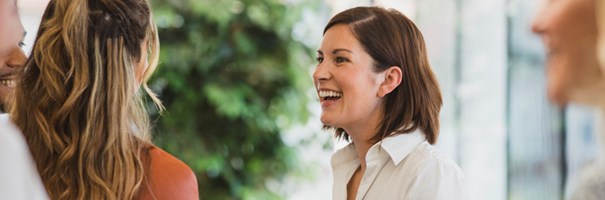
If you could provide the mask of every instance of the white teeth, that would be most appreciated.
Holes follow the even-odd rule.
[[[13,88],[15,85],[15,81],[13,80],[0,80],[0,84],[10,88]]]
[[[321,90],[323,91],[319,91],[319,95],[321,98],[332,97],[341,97],[342,95],[343,94],[339,92],[329,91]]]

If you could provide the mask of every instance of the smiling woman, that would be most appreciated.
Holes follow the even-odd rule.
[[[338,14],[332,18],[324,30],[324,37],[317,52],[317,65],[313,77],[322,108],[321,120],[325,127],[335,131],[336,136],[346,139],[351,139],[352,143],[335,153],[332,158],[332,166],[334,174],[333,199],[468,199],[464,175],[456,164],[431,145],[437,141],[439,122],[439,113],[442,102],[440,89],[428,62],[423,37],[412,21],[398,11],[374,7],[357,7]]]

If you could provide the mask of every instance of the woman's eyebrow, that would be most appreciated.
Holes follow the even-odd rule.
[[[354,53],[350,50],[342,48],[339,48],[334,50],[333,49],[332,54],[337,54],[339,52],[343,51],[348,52],[352,54]],[[324,55],[324,54],[321,50],[317,50],[317,53],[320,55]]]
[[[350,53],[354,53],[352,51],[347,49],[339,48],[340,49],[336,49],[332,51],[332,54],[336,54],[341,51],[345,51]]]

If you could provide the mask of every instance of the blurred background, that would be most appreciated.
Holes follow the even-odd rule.
[[[331,199],[332,176],[329,161],[331,153],[346,144],[334,140],[329,133],[321,132],[320,109],[311,78],[316,50],[321,40],[323,27],[334,13],[356,6],[379,5],[400,10],[415,21],[425,36],[431,63],[438,76],[444,97],[444,105],[441,115],[441,132],[437,147],[457,161],[467,177],[473,200],[530,199],[565,199],[566,189],[574,184],[577,172],[593,160],[600,151],[594,135],[597,117],[591,108],[571,105],[563,110],[547,102],[545,90],[544,53],[539,38],[530,33],[530,24],[540,1],[504,0],[364,0],[360,1],[306,0],[151,0],[161,40],[161,65],[151,83],[152,88],[159,93],[168,111],[161,116],[154,112],[151,117],[156,120],[154,143],[183,160],[196,172],[202,199]],[[29,52],[47,0],[19,0],[21,16],[28,32],[25,51]]]

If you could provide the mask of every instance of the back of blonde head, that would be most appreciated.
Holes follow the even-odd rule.
[[[143,102],[137,89],[139,85],[135,74],[137,63],[143,59],[143,51],[149,51],[149,65],[143,76],[143,88],[159,106],[157,98],[150,92],[145,83],[157,64],[158,50],[157,33],[151,15],[149,6],[146,0],[51,0],[43,17],[32,53],[20,75],[11,112],[11,119],[23,130],[49,195],[53,199],[134,199],[145,178],[144,164],[145,150],[150,145],[149,124]],[[141,48],[145,41],[148,45],[148,49]]]

